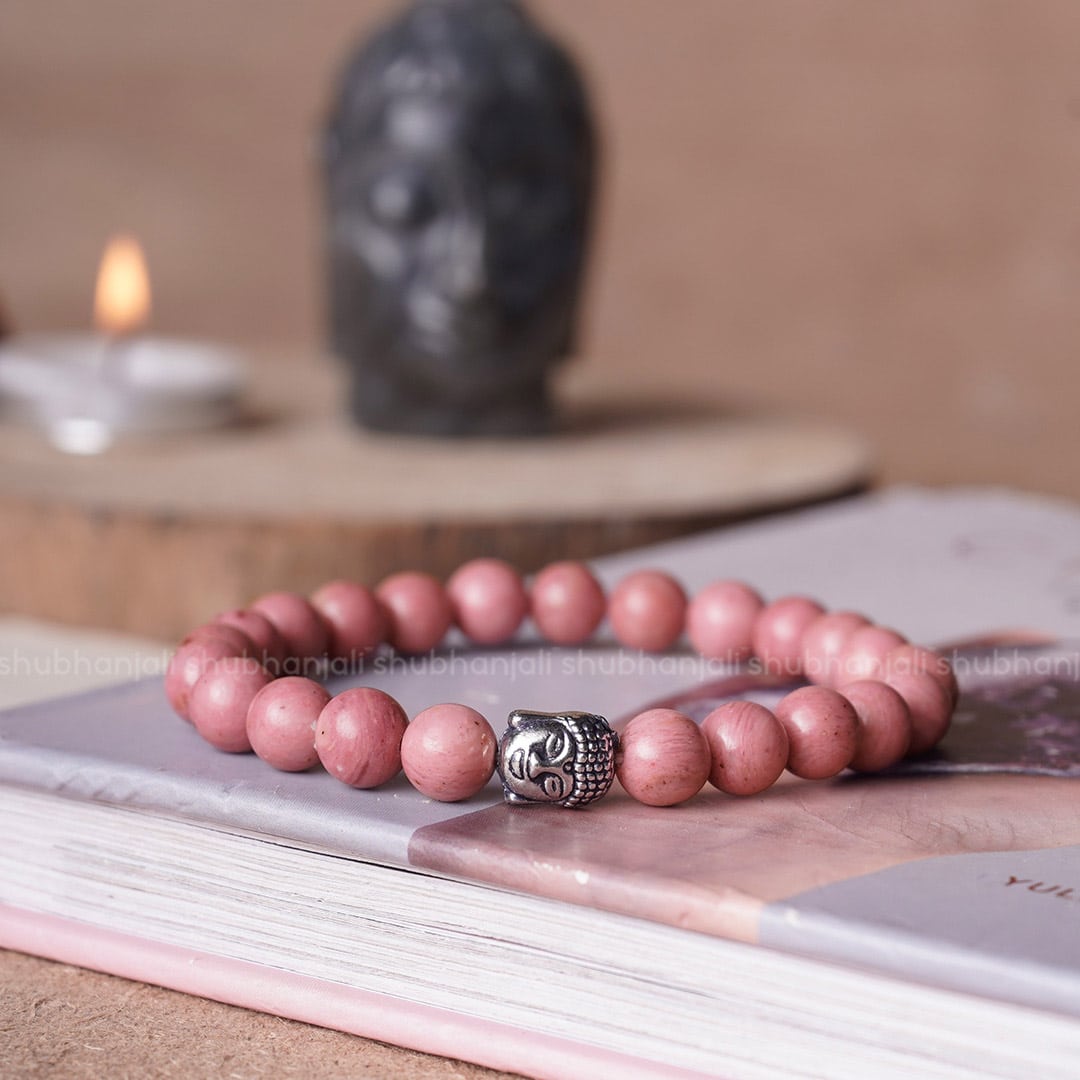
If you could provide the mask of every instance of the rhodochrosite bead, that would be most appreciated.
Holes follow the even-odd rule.
[[[335,580],[320,587],[312,596],[311,603],[328,627],[330,635],[330,651],[336,657],[356,660],[370,653],[386,639],[388,615],[371,590],[360,584],[345,580]]]
[[[236,609],[219,614],[215,621],[215,625],[232,627],[246,634],[253,644],[252,655],[260,661],[273,674],[280,673],[288,651],[286,643],[272,622],[259,612],[248,609]]]
[[[886,672],[885,681],[902,696],[907,704],[911,721],[911,737],[909,753],[913,755],[924,753],[937,744],[944,736],[949,726],[953,705],[948,692],[934,676],[918,671],[909,673],[899,672]]]
[[[429,798],[449,802],[470,798],[485,786],[494,772],[497,740],[487,720],[476,710],[457,704],[442,704],[429,707],[417,715],[406,728],[401,747],[402,767],[413,786]]]
[[[626,647],[652,652],[665,651],[678,639],[683,630],[687,601],[681,585],[670,575],[657,570],[642,570],[630,574],[619,582],[612,592],[608,606],[608,617],[618,641]]]
[[[885,657],[898,646],[905,644],[907,640],[894,630],[876,625],[869,625],[855,630],[848,640],[840,658],[840,675],[838,680],[841,685],[860,680],[880,678]]]
[[[254,648],[250,640],[236,630],[232,634],[211,632],[209,628],[201,628],[182,641],[170,660],[165,677],[165,691],[168,699],[175,712],[184,719],[189,719],[190,694],[195,684],[208,668],[218,661],[233,658],[244,652]],[[236,635],[248,643],[238,648]],[[230,630],[221,626],[220,630]]]
[[[862,615],[847,610],[825,614],[811,622],[803,634],[802,645],[803,671],[811,682],[827,686],[835,686],[838,682],[845,681],[840,674],[840,661],[849,640],[857,630],[870,625],[870,621]]]
[[[779,701],[775,713],[787,732],[789,743],[788,770],[804,779],[825,779],[836,775],[849,765],[857,751],[858,718],[852,705],[839,693],[826,687],[808,686],[792,692]]]
[[[332,697],[320,683],[301,677],[293,676],[278,679],[259,690],[247,710],[246,731],[251,747],[262,760],[281,771],[302,771],[312,767],[319,759],[315,746],[315,727],[317,719]]]
[[[711,752],[710,782],[724,792],[735,795],[752,795],[767,789],[776,781],[786,767],[789,751],[789,741],[785,728],[770,710],[754,702],[740,700],[726,703],[711,712],[701,724]]]
[[[765,672],[772,675],[795,678],[803,671],[803,638],[808,627],[825,612],[820,604],[806,597],[792,596],[779,599],[767,605],[758,615],[753,628],[753,650]]]
[[[864,680],[844,685],[840,691],[855,709],[859,723],[857,751],[850,766],[858,771],[871,772],[886,768],[902,759],[908,750],[912,732],[910,715],[906,702],[896,691],[884,683],[876,680]]]
[[[417,654],[430,651],[439,644],[451,625],[453,614],[449,598],[441,583],[429,573],[406,571],[387,577],[376,589],[376,596],[383,605],[389,617],[388,638],[393,647],[401,652]]]
[[[558,645],[575,645],[587,641],[603,620],[607,608],[603,590],[589,569],[580,562],[566,561],[551,564],[539,572],[533,582],[530,592],[530,604],[532,617],[541,633],[551,642]]]
[[[686,715],[670,709],[658,708],[638,714],[627,723],[620,734],[620,748],[616,774],[625,791],[638,801],[651,806],[671,806],[689,799],[701,789],[710,774],[710,746],[698,725]]]
[[[320,714],[316,724],[315,745],[319,758],[328,772],[344,783],[357,788],[373,788],[385,783],[401,770],[401,744],[407,725],[407,718],[400,705],[389,695],[373,688],[353,688],[345,691],[330,700]]]
[[[752,639],[755,622],[764,605],[762,597],[753,589],[741,582],[726,580],[712,583],[696,595],[689,605],[687,613],[687,633],[692,646],[704,657],[739,664],[749,659],[753,651]]]
[[[456,623],[471,641],[485,645],[500,644],[512,638],[527,614],[529,605],[528,596],[520,575],[509,563],[493,558],[481,558],[465,563],[450,578],[446,587]]]
[[[191,632],[185,640],[190,641],[216,639],[223,641],[233,649],[233,655],[240,656],[254,656],[255,647],[253,639],[246,633],[235,627],[220,623],[215,621],[201,625]]]
[[[309,601],[298,593],[280,591],[263,595],[251,605],[251,609],[265,616],[276,628],[284,640],[291,655],[302,658],[324,656],[329,643],[329,630],[325,622]]]
[[[912,644],[903,644],[892,650],[884,659],[884,670],[886,677],[900,674],[923,673],[935,679],[947,693],[952,706],[955,707],[959,694],[959,690],[955,674],[951,665],[945,657],[930,649]]]
[[[251,751],[251,746],[246,729],[248,709],[258,692],[273,681],[273,676],[254,658],[233,658],[219,660],[207,668],[191,691],[189,708],[191,721],[204,739],[220,750],[236,753]]]

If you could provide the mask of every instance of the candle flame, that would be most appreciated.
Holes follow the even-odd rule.
[[[118,336],[132,333],[140,328],[148,318],[151,304],[149,280],[143,251],[137,240],[130,235],[118,235],[109,240],[102,258],[96,284],[94,307],[94,320],[99,329],[110,335]]]

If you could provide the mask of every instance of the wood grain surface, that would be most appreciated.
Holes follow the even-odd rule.
[[[20,552],[19,559],[0,560],[0,602],[8,611],[174,639],[222,610],[244,605],[263,592],[284,588],[308,592],[339,575],[373,583],[392,571],[417,566],[445,576],[469,557],[498,554],[527,571],[560,558],[589,556],[657,541],[708,526],[851,491],[867,478],[870,458],[862,441],[820,422],[724,415],[689,401],[635,399],[621,386],[578,387],[566,394],[563,431],[543,440],[444,441],[371,435],[352,430],[341,414],[338,375],[327,361],[296,357],[260,365],[251,423],[232,430],[156,443],[130,443],[100,457],[72,458],[51,449],[34,430],[0,429],[0,549]]]

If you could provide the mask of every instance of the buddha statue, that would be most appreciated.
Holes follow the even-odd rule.
[[[513,0],[418,0],[365,44],[346,67],[324,143],[332,347],[352,368],[351,412],[367,428],[445,436],[529,434],[551,425],[550,372],[572,348],[584,262],[595,159],[592,123],[583,87],[568,56],[536,27]]]

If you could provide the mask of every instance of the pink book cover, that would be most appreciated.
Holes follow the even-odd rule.
[[[1065,1015],[1080,1016],[1080,685],[1077,649],[1050,641],[1080,636],[1080,515],[1067,507],[1003,495],[898,492],[601,561],[608,581],[636,565],[665,565],[694,588],[718,577],[746,577],[774,595],[795,590],[794,579],[834,608],[859,607],[925,641],[968,640],[956,656],[964,691],[951,733],[937,753],[879,776],[808,782],[786,777],[764,794],[739,800],[709,788],[680,808],[641,806],[618,790],[585,811],[503,805],[497,779],[473,801],[445,806],[420,797],[402,778],[374,792],[353,792],[320,771],[279,775],[254,758],[217,753],[170,713],[156,679],[11,711],[0,716],[0,785],[269,837],[377,864],[407,867],[717,937],[757,944]],[[501,1067],[524,1067],[527,1031],[517,1052],[482,1051],[482,1028],[416,1005],[360,1009],[361,991],[313,986],[294,995],[239,956],[192,960],[181,927],[172,941],[133,942],[103,917],[57,921],[46,885],[19,880],[17,828],[1,839],[0,943]],[[506,652],[451,650],[408,661],[381,657],[339,682],[382,686],[411,713],[437,700],[460,700],[485,711],[498,731],[511,708],[586,709],[618,721],[651,704],[671,704],[699,719],[733,694],[773,703],[783,691],[741,672],[719,672],[688,654],[645,658],[605,646],[562,651],[524,643]],[[556,1041],[551,1075],[574,1075],[595,1052]],[[1009,627],[1001,638],[986,638],[985,627]]]

